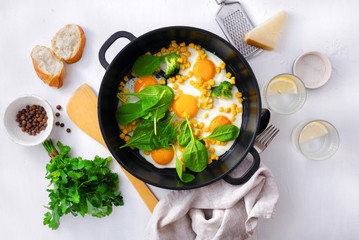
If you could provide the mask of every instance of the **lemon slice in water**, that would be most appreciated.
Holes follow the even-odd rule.
[[[306,142],[312,139],[320,137],[325,135],[328,134],[328,129],[322,123],[314,121],[310,123],[303,128],[301,134],[300,132],[299,141],[301,143]]]
[[[281,94],[286,93],[292,94],[296,94],[299,92],[295,83],[292,79],[284,77],[279,77],[274,79],[269,83],[269,84],[267,88],[267,95]]]

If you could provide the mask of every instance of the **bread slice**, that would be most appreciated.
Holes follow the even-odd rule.
[[[35,71],[41,80],[50,86],[59,88],[63,86],[63,80],[65,76],[65,70],[63,62],[62,62],[50,48],[44,46],[36,45],[33,49],[31,53],[31,57]]]
[[[282,11],[277,14],[260,25],[256,27],[250,31],[245,35],[245,42],[250,45],[267,50],[274,50],[277,44],[284,22],[286,18],[286,11]]]
[[[67,63],[74,63],[78,61],[82,56],[82,55],[86,40],[83,30],[81,27],[75,24],[68,24],[58,31],[53,38],[51,42],[51,46],[54,51],[59,58]]]

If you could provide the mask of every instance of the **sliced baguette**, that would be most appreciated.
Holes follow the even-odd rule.
[[[54,51],[59,58],[67,63],[74,63],[78,61],[82,56],[83,51],[86,41],[86,39],[82,28],[75,24],[68,24],[58,31],[53,38],[51,42],[51,46]]]
[[[33,49],[31,53],[31,57],[33,64],[35,70],[40,79],[46,84],[50,86],[59,88],[63,86],[63,80],[65,76],[65,70],[63,62],[62,62],[50,48],[44,46],[36,45]]]

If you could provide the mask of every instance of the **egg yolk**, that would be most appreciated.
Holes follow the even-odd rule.
[[[153,150],[151,152],[151,156],[154,161],[158,164],[162,165],[166,165],[170,163],[172,160],[174,156],[174,152],[173,147],[170,147],[170,150],[165,149],[161,149]]]
[[[188,115],[191,118],[195,117],[197,114],[199,109],[198,107],[198,103],[197,99],[193,96],[188,94],[182,94],[178,96],[178,97],[173,103],[173,109],[178,117],[185,119],[186,119]]]
[[[150,76],[143,77],[139,77],[136,81],[134,85],[134,92],[140,92],[142,90],[146,87],[150,85],[158,85],[158,83],[157,79],[150,75]]]
[[[226,124],[228,125],[233,123],[225,116],[223,115],[219,115],[215,117],[210,123],[209,129],[211,133],[217,126],[223,125],[227,125]]]
[[[200,59],[194,64],[193,68],[193,72],[194,76],[198,79],[201,78],[205,81],[209,81],[209,80],[213,79],[214,76],[216,72],[214,63],[211,60],[207,59]]]

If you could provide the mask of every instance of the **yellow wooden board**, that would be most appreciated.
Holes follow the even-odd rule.
[[[103,139],[100,129],[98,120],[97,109],[97,97],[89,85],[83,83],[74,93],[69,100],[67,106],[67,113],[71,120],[82,130],[88,135],[100,143],[104,146],[107,147]],[[135,188],[151,212],[152,213],[154,208],[158,202],[158,201],[146,184],[133,176],[129,173],[120,165],[122,169]]]

